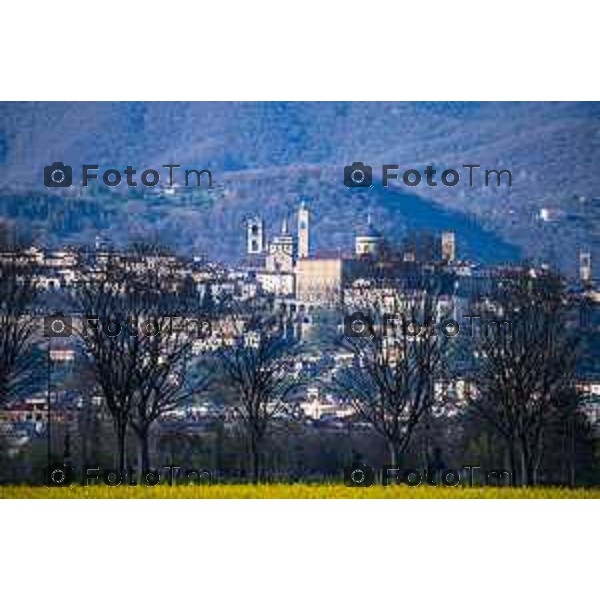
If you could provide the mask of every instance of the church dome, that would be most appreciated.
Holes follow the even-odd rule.
[[[382,238],[382,233],[373,226],[370,213],[368,214],[366,224],[361,224],[358,228],[356,234],[356,238]]]
[[[355,239],[355,254],[358,256],[363,256],[367,255],[374,256],[378,254],[379,252],[383,237],[381,233],[372,225],[370,216],[368,214],[367,223],[359,227]]]
[[[382,238],[381,232],[377,229],[370,223],[368,223],[359,227],[356,234],[356,237]]]

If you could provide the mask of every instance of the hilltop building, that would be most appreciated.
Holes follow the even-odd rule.
[[[261,254],[264,260],[263,266],[256,269],[256,279],[265,291],[281,298],[288,298],[295,302],[303,304],[329,304],[338,302],[343,289],[359,276],[364,276],[368,259],[375,260],[379,257],[384,243],[384,237],[373,225],[369,214],[366,224],[360,227],[355,238],[354,255],[344,256],[339,254],[315,256],[311,254],[310,239],[310,212],[305,202],[302,202],[297,213],[297,231],[295,235],[290,232],[287,219],[284,219],[279,233],[266,244],[264,221],[257,216],[248,220],[247,233],[247,254],[258,259]]]
[[[366,226],[360,227],[355,239],[355,253],[357,257],[375,257],[379,255],[381,249],[383,237],[381,233],[372,225],[370,213],[367,218]]]
[[[591,283],[592,275],[592,271],[591,252],[581,252],[579,256],[579,269],[581,282],[585,285],[589,285]]]
[[[265,263],[266,270],[270,272],[292,272],[294,266],[296,242],[293,236],[289,233],[287,219],[283,219],[280,235],[274,237],[269,244],[268,252]]]
[[[335,304],[339,299],[344,286],[351,278],[351,266],[354,261],[338,257],[305,258],[298,261],[295,269],[296,281],[296,297],[299,302],[303,303],[324,305]]]
[[[298,214],[298,258],[301,259],[308,258],[310,251],[310,239],[309,235],[310,217],[309,211],[304,201],[302,201]]]
[[[452,231],[446,231],[442,233],[441,250],[442,260],[447,263],[454,263],[456,259],[456,250],[455,233]]]
[[[262,254],[265,249],[266,243],[264,227],[264,221],[256,216],[247,221],[247,253],[253,255]]]

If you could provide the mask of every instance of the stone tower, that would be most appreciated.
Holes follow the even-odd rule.
[[[445,262],[450,263],[454,262],[456,258],[456,250],[455,233],[452,231],[446,231],[442,233],[441,252],[442,258]]]
[[[257,217],[253,217],[247,220],[247,254],[262,254],[265,250],[265,236],[264,223],[262,219]]]
[[[592,272],[591,253],[587,252],[581,252],[579,256],[579,262],[580,278],[582,283],[586,284],[590,283],[592,276]]]
[[[304,201],[303,201],[298,211],[298,258],[308,258],[310,245],[309,230],[309,218],[310,216],[309,211]]]

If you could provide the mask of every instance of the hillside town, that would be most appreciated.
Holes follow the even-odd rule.
[[[104,407],[102,392],[83,368],[85,351],[77,332],[90,325],[90,315],[83,314],[71,301],[80,291],[109,283],[116,267],[127,275],[119,291],[127,290],[127,279],[150,274],[162,293],[196,298],[193,308],[180,304],[168,315],[171,323],[194,321],[194,328],[184,328],[192,361],[216,355],[223,349],[259,345],[264,332],[246,314],[229,314],[220,307],[254,302],[278,313],[285,337],[301,349],[285,357],[285,368],[291,377],[302,381],[285,410],[273,411],[283,427],[300,422],[309,435],[347,436],[349,430],[368,432],[373,424],[331,383],[358,359],[351,348],[338,343],[339,338],[363,337],[349,317],[357,314],[366,319],[365,324],[380,333],[388,315],[407,314],[411,306],[422,305],[430,295],[436,326],[450,320],[456,330],[446,336],[455,348],[467,346],[466,353],[455,352],[451,368],[434,380],[434,395],[447,399],[435,414],[451,420],[465,411],[471,398],[478,394],[469,339],[482,334],[481,316],[503,317],[498,297],[507,281],[523,278],[540,281],[551,270],[549,265],[479,265],[475,257],[460,256],[460,242],[451,230],[394,245],[382,235],[368,213],[356,225],[355,246],[342,253],[313,247],[311,236],[312,217],[309,204],[303,200],[295,213],[278,226],[256,215],[246,219],[246,254],[234,265],[218,264],[199,257],[184,258],[158,247],[117,249],[99,236],[93,248],[51,250],[35,247],[2,250],[0,268],[10,264],[23,266],[36,293],[32,314],[35,324],[35,345],[39,377],[24,395],[9,398],[0,407],[0,434],[15,462],[37,445],[47,444],[48,455],[68,457],[76,451],[87,455],[91,444],[111,436],[111,416]],[[203,389],[160,413],[153,428],[152,452],[163,457],[183,438],[204,440],[199,444],[218,445],[222,432],[236,429],[236,414],[219,388]],[[591,252],[580,253],[579,279],[564,282],[563,300],[568,306],[568,328],[585,332],[596,345],[600,324],[600,288],[592,276]],[[578,364],[576,386],[581,395],[581,408],[593,430],[600,428],[600,367],[593,358]]]

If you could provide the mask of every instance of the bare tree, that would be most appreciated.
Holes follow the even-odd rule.
[[[440,400],[435,391],[435,380],[441,378],[444,371],[444,337],[437,335],[431,326],[435,318],[435,298],[426,294],[423,298],[406,301],[400,311],[394,314],[394,326],[390,327],[390,315],[386,315],[380,310],[367,315],[366,329],[352,330],[352,324],[346,323],[346,332],[340,344],[352,354],[352,364],[339,370],[332,378],[332,389],[339,397],[352,405],[360,417],[370,424],[387,442],[391,465],[396,466],[409,445],[416,427]]]
[[[192,360],[191,353],[194,336],[194,328],[187,328],[173,332],[171,318],[159,314],[156,318],[155,324],[159,333],[144,339],[141,354],[141,359],[136,362],[134,373],[135,393],[130,418],[131,426],[138,439],[139,447],[139,465],[141,473],[147,472],[150,467],[149,446],[149,433],[152,426],[162,415],[189,401],[197,395],[206,390],[210,381],[210,375],[203,361]]]
[[[33,384],[36,374],[37,356],[34,350],[34,344],[36,336],[36,322],[33,305],[37,295],[34,279],[34,269],[18,247],[0,246],[0,403],[5,402],[22,394]]]
[[[535,278],[525,274],[504,280],[501,293],[496,297],[497,309],[503,319],[511,324],[510,333],[478,336],[477,351],[476,391],[471,399],[471,406],[495,427],[507,444],[514,476],[523,485],[536,485],[544,446],[544,437],[551,424],[568,418],[577,408],[579,397],[575,391],[574,380],[576,357],[576,345],[574,337],[568,333],[567,323],[568,309],[565,303],[560,281],[553,274]]]
[[[120,470],[125,469],[127,428],[131,427],[138,441],[138,462],[141,473],[147,472],[150,466],[149,435],[152,426],[162,415],[189,400],[206,388],[208,380],[201,361],[192,359],[192,347],[196,336],[204,334],[202,315],[194,310],[200,301],[187,288],[183,289],[174,258],[163,249],[138,245],[123,256],[112,256],[101,277],[89,282],[78,292],[79,306],[83,314],[83,325],[80,335],[92,363],[97,383],[102,392],[114,423],[118,448],[118,465]]]
[[[77,303],[82,315],[82,326],[76,330],[83,345],[97,384],[113,421],[117,443],[117,468],[122,473],[126,466],[126,435],[135,388],[135,371],[136,363],[140,358],[140,351],[138,339],[120,330],[118,335],[108,335],[102,326],[109,323],[120,323],[119,328],[130,316],[130,307],[124,292],[125,278],[120,269],[108,267],[107,278],[89,282],[77,292]]]
[[[290,323],[286,315],[274,313],[269,307],[249,302],[230,311],[223,322],[233,337],[231,344],[223,346],[217,353],[220,370],[224,383],[234,394],[232,410],[234,415],[241,423],[247,438],[253,482],[260,482],[263,477],[263,456],[265,439],[270,425],[275,418],[285,412],[292,394],[301,384],[301,377],[292,372],[297,348],[296,340],[290,329]]]

